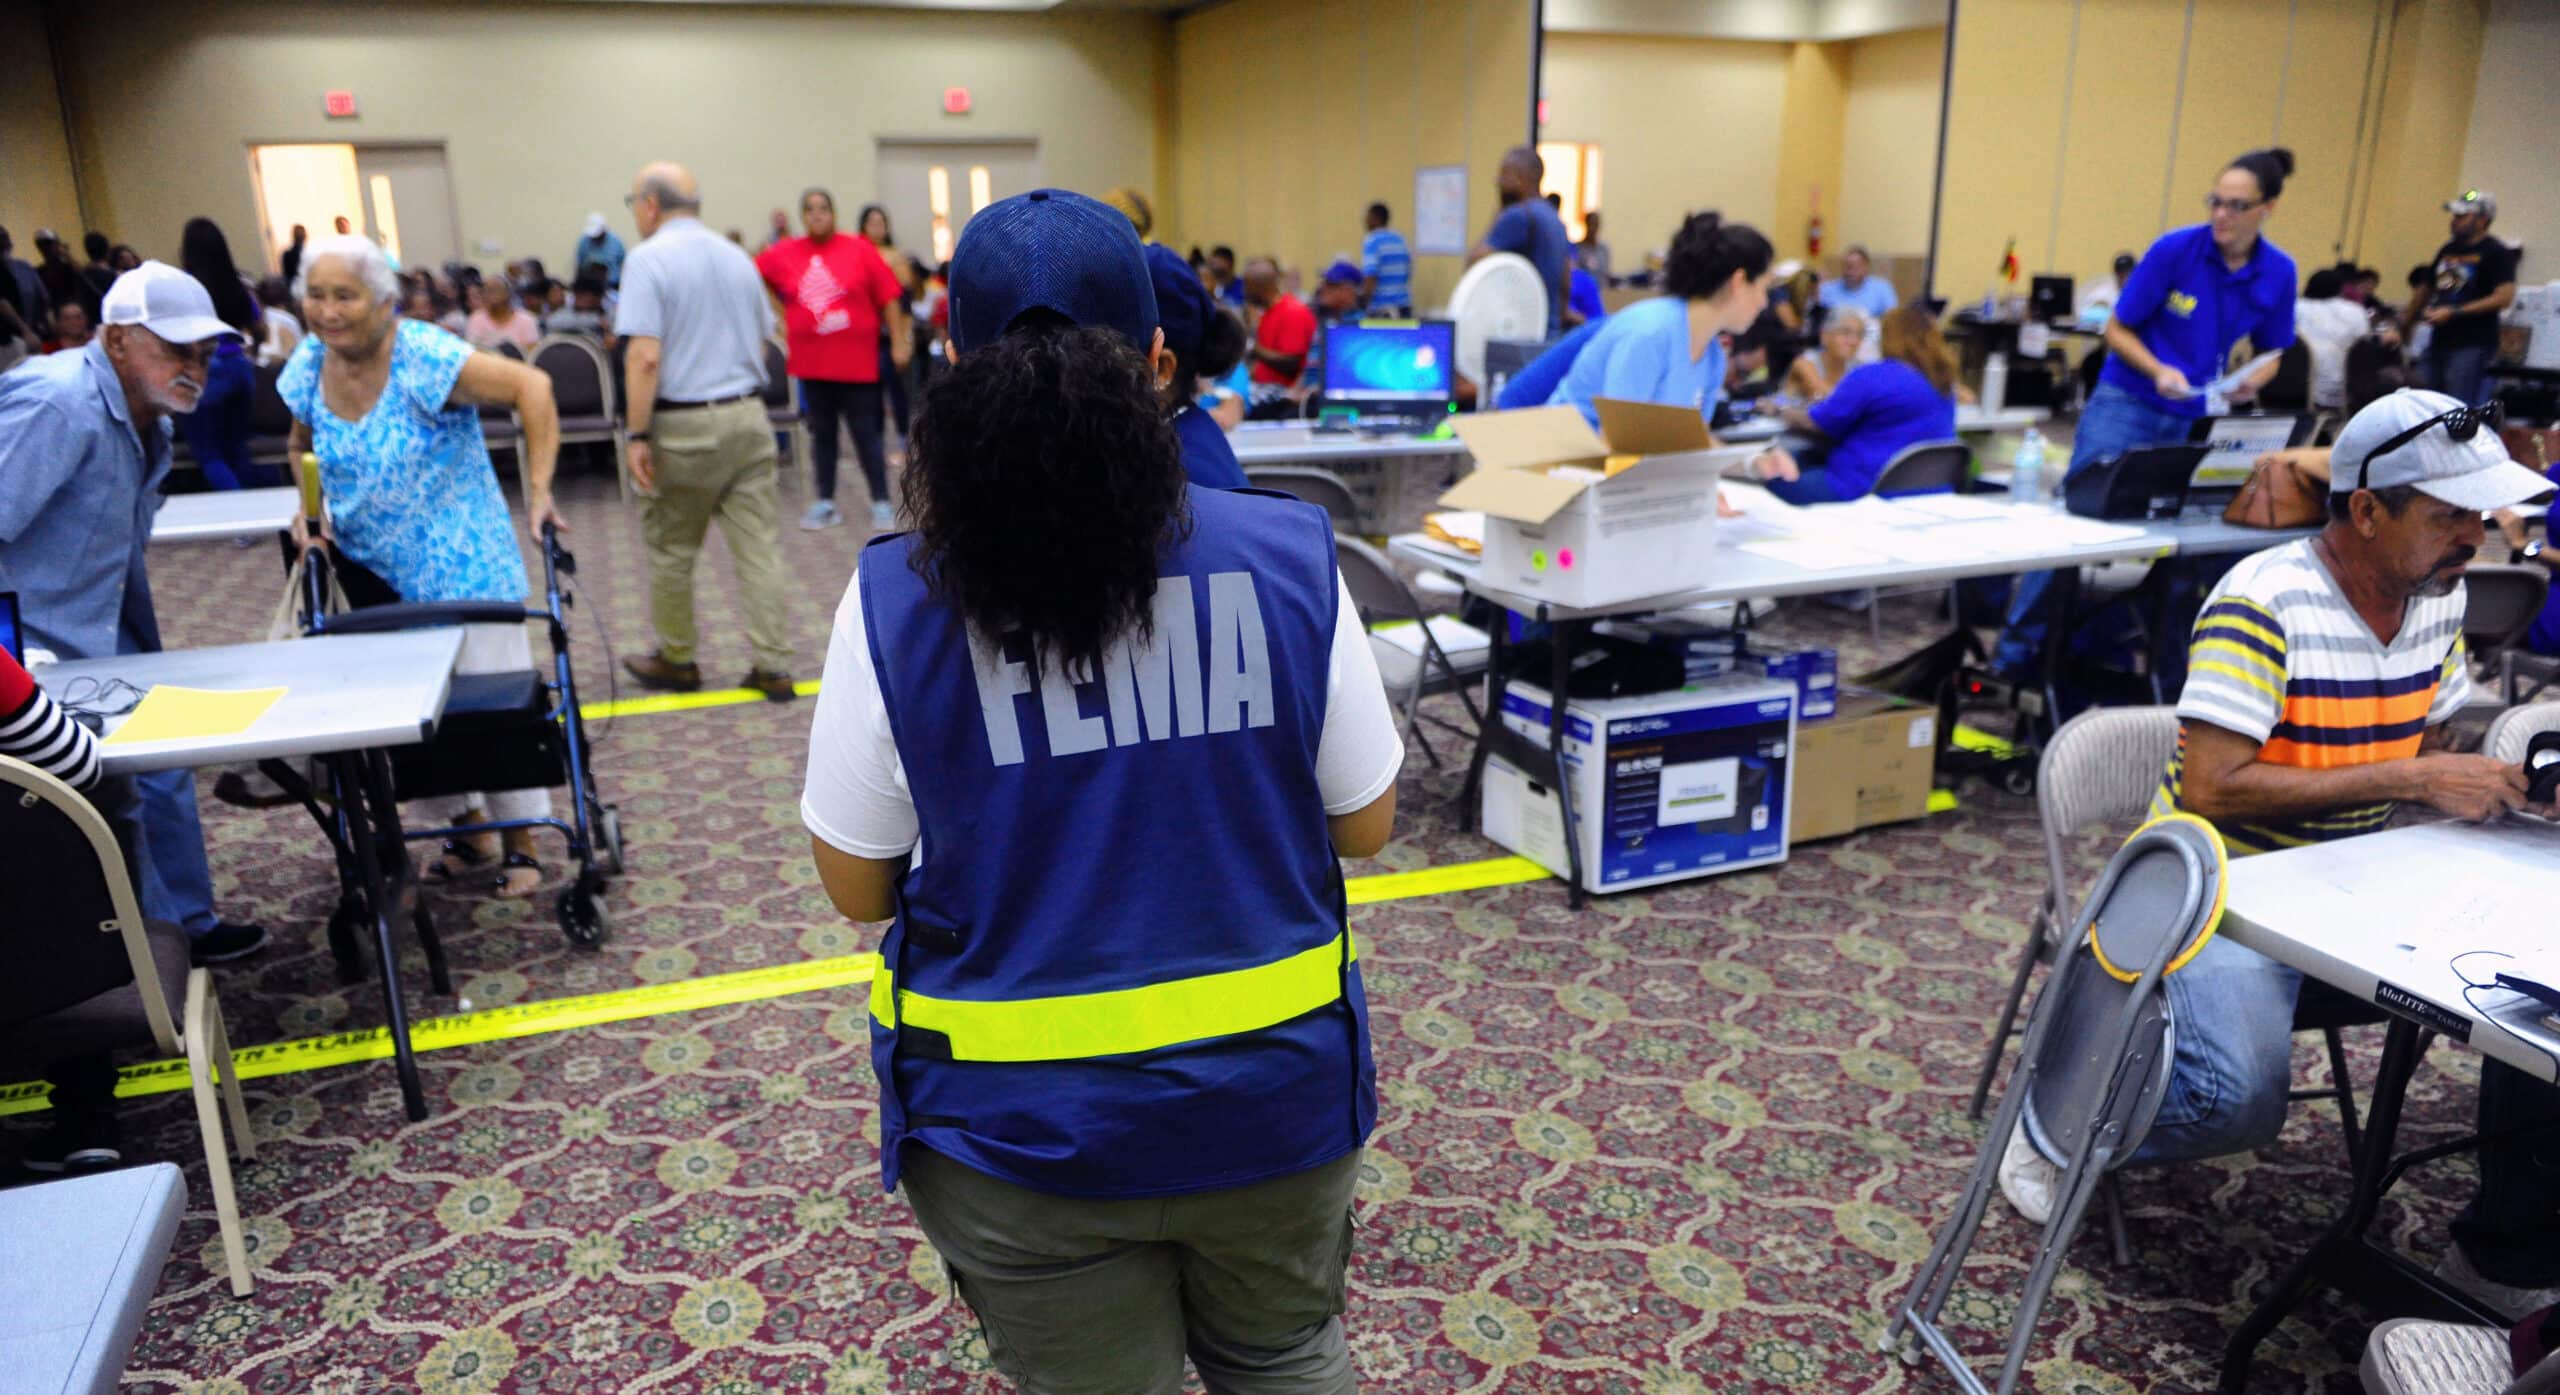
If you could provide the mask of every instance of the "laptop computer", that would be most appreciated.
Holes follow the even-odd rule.
[[[2031,278],[2028,317],[2030,321],[2048,323],[2072,318],[2075,283],[2073,277],[2060,275],[2038,275]]]
[[[1403,429],[1425,431],[1437,428],[1455,410],[1454,323],[1446,320],[1373,321],[1337,324],[1325,328],[1322,403],[1328,416],[1348,408],[1362,430]]]

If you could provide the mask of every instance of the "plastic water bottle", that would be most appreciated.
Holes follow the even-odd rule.
[[[2031,426],[2026,432],[2013,463],[2012,493],[2014,501],[2033,504],[2046,502],[2046,490],[2043,475],[2046,459],[2046,446],[2040,432]]]

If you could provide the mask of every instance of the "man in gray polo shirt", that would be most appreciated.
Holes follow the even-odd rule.
[[[700,223],[698,185],[687,169],[658,162],[640,170],[626,199],[644,241],[629,253],[623,269],[616,328],[627,342],[628,462],[633,484],[643,496],[643,530],[651,567],[651,612],[660,643],[654,654],[624,660],[627,670],[645,687],[676,692],[700,688],[692,572],[708,527],[716,517],[732,552],[754,664],[741,683],[778,702],[794,698],[785,615],[785,574],[780,555],[775,441],[763,403],[765,341],[776,323],[760,278],[747,253]]]

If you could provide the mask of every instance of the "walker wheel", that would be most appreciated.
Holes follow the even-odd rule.
[[[582,878],[578,883],[561,891],[557,903],[557,912],[562,931],[570,943],[580,948],[591,949],[598,947],[609,937],[611,926],[602,898],[600,885],[593,884],[591,879]]]

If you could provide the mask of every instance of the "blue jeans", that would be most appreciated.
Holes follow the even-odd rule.
[[[139,891],[146,916],[175,923],[194,936],[211,931],[219,921],[213,907],[210,872],[198,813],[194,770],[180,769],[133,776],[141,841],[139,862],[142,874]]]
[[[2103,383],[2089,399],[2077,423],[2072,454],[2064,479],[2075,477],[2091,464],[2141,446],[2185,441],[2195,419],[2154,406],[2116,384]],[[2050,622],[2048,595],[2054,573],[2038,572],[2021,575],[2013,591],[2005,627],[1992,660],[1994,671],[2016,680],[2036,675]]]
[[[208,366],[204,391],[195,410],[175,419],[209,484],[224,491],[272,484],[268,470],[251,462],[248,444],[255,377],[248,357],[234,348],[228,347],[216,351]]]
[[[2131,1160],[2134,1165],[2190,1161],[2259,1149],[2281,1132],[2292,1083],[2292,1027],[2301,974],[2219,935],[2192,962],[2165,980],[2176,1036],[2169,1088],[2152,1130]],[[2495,1062],[2483,1062],[2477,1111],[2479,1132],[2538,1128],[2527,1137],[2486,1144],[2479,1150],[2480,1188],[2450,1229],[2477,1271],[2497,1282],[2523,1287],[2560,1285],[2560,1089]]]
[[[2443,327],[2439,326],[2422,365],[2426,384],[2467,404],[2476,405],[2486,401],[2486,369],[2494,357],[2496,344],[2447,345],[2442,342]]]

